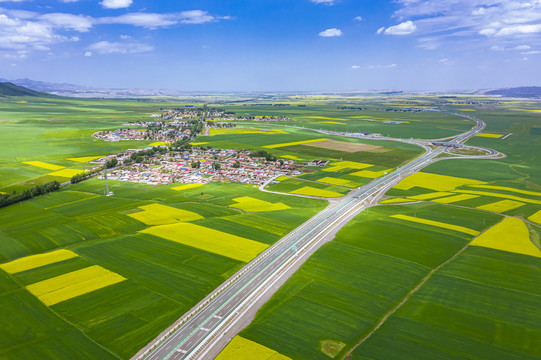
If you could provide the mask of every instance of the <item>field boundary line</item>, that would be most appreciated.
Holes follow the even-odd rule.
[[[435,271],[436,272],[453,260],[459,255],[465,251],[470,245],[471,241],[469,241],[464,247],[457,252],[451,257],[433,269],[418,283],[416,287],[411,290],[402,300],[399,304],[389,311],[372,330],[346,353],[341,359],[349,360],[354,350],[361,345],[377,331],[387,320],[387,319],[403,306],[410,298],[413,295],[434,275]]]

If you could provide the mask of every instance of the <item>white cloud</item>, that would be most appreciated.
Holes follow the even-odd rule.
[[[406,21],[396,25],[386,28],[383,33],[386,35],[407,35],[411,34],[417,30],[417,26],[411,21]]]
[[[526,25],[517,25],[502,27],[501,29],[494,33],[494,36],[501,37],[517,36],[524,35],[540,33],[541,31],[541,24],[530,24]]]
[[[336,0],[309,0],[313,3],[317,4],[321,4],[330,5],[330,6],[334,5],[335,1]]]
[[[178,13],[167,13],[163,14],[157,13],[130,13],[114,17],[105,17],[96,19],[96,23],[109,24],[123,24],[144,27],[150,29],[154,29],[171,26],[179,23],[186,24],[203,24],[205,23],[231,19],[231,16],[214,16],[205,11],[199,10],[191,10]]]
[[[179,14],[180,22],[186,24],[201,24],[214,21],[217,19],[213,16],[208,14],[208,12],[200,10],[193,10],[189,11],[184,11]]]
[[[86,51],[84,54],[85,57],[91,57],[93,55],[91,51]]]
[[[0,50],[13,50],[16,58],[26,57],[29,51],[33,49],[38,50],[42,50],[49,45],[67,41],[71,38],[55,33],[53,25],[44,22],[22,19],[5,14],[0,13]]]
[[[541,54],[541,51],[537,50],[531,50],[533,51],[529,51],[521,52],[522,55],[526,55]]]
[[[60,27],[75,30],[81,32],[87,32],[92,26],[93,19],[87,16],[79,15],[75,15],[63,13],[50,13],[39,16],[39,19],[44,21],[50,24],[55,27]]]
[[[378,35],[382,33],[385,29],[385,27],[381,27],[376,31],[376,35],[377,33]]]
[[[398,65],[394,63],[393,64],[385,65],[377,64],[379,65],[371,65],[367,67],[370,69],[377,69],[392,68],[396,68]]]
[[[125,8],[129,7],[132,4],[133,0],[103,0],[103,1],[99,3],[105,8],[110,9],[114,9]]]
[[[442,40],[451,40],[455,42],[480,35],[500,42],[494,46],[503,46],[514,40],[523,38],[528,39],[541,33],[541,0],[536,0],[396,0],[400,8],[392,16],[403,20],[414,19],[418,34],[438,36]]]
[[[503,51],[506,49],[503,47],[498,45],[494,45],[490,47],[490,50],[495,51]]]
[[[514,50],[529,50],[531,47],[528,45],[521,45],[514,47]]]
[[[337,37],[342,36],[342,31],[339,29],[335,28],[332,28],[328,29],[319,33],[319,36],[324,37]]]
[[[91,52],[95,52],[101,54],[112,54],[116,53],[121,54],[140,53],[154,50],[152,46],[147,44],[132,42],[118,42],[100,41],[89,46],[88,48]]]
[[[0,56],[18,59],[28,57],[32,51],[49,51],[52,45],[67,42],[79,41],[79,37],[73,35],[69,32],[87,32],[98,24],[122,24],[153,29],[180,24],[200,24],[228,19],[232,18],[228,16],[215,16],[201,10],[194,10],[177,13],[167,13],[163,14],[153,13],[128,13],[120,16],[95,18],[89,16],[64,13],[49,13],[41,14],[36,12],[20,10],[11,10],[0,8]],[[120,48],[120,51],[134,52],[148,51],[149,45],[133,43]],[[126,35],[121,35],[121,40],[130,40]],[[96,53],[101,52],[96,49]]]
[[[353,19],[356,21],[359,21],[360,22],[364,20],[363,17],[359,16],[357,16]]]
[[[352,65],[351,68],[357,70],[355,69],[359,69],[362,67],[358,65]]]

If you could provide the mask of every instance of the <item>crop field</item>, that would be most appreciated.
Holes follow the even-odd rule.
[[[383,358],[449,359],[453,358],[530,359],[541,358],[540,264],[541,214],[541,130],[537,104],[500,99],[483,105],[463,104],[465,97],[383,96],[377,98],[303,95],[279,98],[279,102],[290,106],[262,106],[259,98],[231,102],[202,97],[182,99],[166,104],[171,107],[207,103],[239,114],[288,116],[293,120],[272,124],[242,121],[243,129],[217,130],[192,142],[217,148],[260,149],[297,162],[303,172],[298,178],[280,178],[267,190],[320,197],[341,196],[420,155],[421,148],[401,143],[350,138],[313,132],[307,128],[352,132],[366,131],[405,138],[440,138],[460,133],[472,127],[472,121],[444,113],[404,111],[410,108],[439,108],[470,113],[488,122],[484,133],[467,143],[499,150],[507,155],[506,159],[439,161],[391,189],[382,205],[363,212],[338,233],[336,239],[320,248],[260,311],[251,325],[232,341],[218,359],[338,359],[347,354],[434,269],[446,262],[389,319],[352,353],[352,359]],[[0,334],[0,358],[127,359],[258,254],[328,205],[327,201],[259,191],[255,186],[229,183],[150,185],[109,181],[115,196],[104,197],[104,180],[92,179],[0,210],[0,306],[4,322]],[[147,120],[165,104],[160,102],[50,98],[0,98],[0,192],[6,193],[55,179],[62,181],[92,166],[86,162],[127,149],[151,146],[151,141],[104,142],[90,137],[94,131],[120,128],[123,122]],[[301,164],[315,159],[331,161],[324,169]]]
[[[249,197],[242,197],[240,198],[234,198],[235,204],[229,206],[236,208],[249,212],[261,212],[283,210],[291,208],[283,203],[272,203],[262,200]]]
[[[471,246],[462,254],[435,274],[420,290],[377,331],[364,343],[353,352],[352,359],[381,358],[454,359],[459,358],[498,359],[538,359],[541,355],[541,330],[538,325],[541,312],[537,304],[541,295],[541,272],[539,258],[475,246]]]
[[[480,246],[505,251],[537,257],[541,257],[541,250],[534,245],[530,240],[530,233],[528,228],[522,220],[510,217],[505,218],[499,223],[471,242],[471,245],[476,246]]]
[[[293,359],[314,359],[339,358],[375,325],[376,321],[395,305],[433,268],[451,257],[474,237],[463,232],[424,224],[406,222],[394,216],[404,214],[410,214],[435,221],[446,215],[454,217],[454,225],[466,227],[471,226],[480,231],[479,220],[483,215],[480,211],[462,209],[449,211],[444,205],[430,204],[416,204],[413,208],[402,206],[381,207],[370,209],[368,214],[360,214],[338,233],[334,241],[325,245],[300,268],[259,312],[254,321],[240,336],[258,343]],[[486,227],[494,224],[501,218],[495,215],[486,220]],[[329,356],[329,342],[336,351]],[[339,344],[344,344],[341,350]]]
[[[339,197],[348,193],[351,189],[344,187],[340,187],[332,185],[328,185],[328,183],[307,181],[300,178],[288,178],[277,184],[272,184],[267,187],[269,191],[288,193],[306,195],[318,197]]]
[[[0,209],[0,253],[0,304],[4,310],[29,313],[26,319],[6,318],[14,324],[3,329],[0,357],[19,358],[19,354],[43,354],[44,358],[91,359],[128,358],[251,259],[325,206],[325,201],[263,193],[249,185],[212,183],[195,187],[183,185],[156,186],[110,181],[115,197],[103,197],[104,180],[91,179],[54,193],[35,198],[21,204]],[[181,236],[174,236],[180,220]],[[237,249],[223,241],[236,241]],[[206,249],[201,240],[209,240]],[[60,345],[58,350],[48,348]]]
[[[469,244],[464,250],[438,270],[393,314],[364,342],[352,352],[351,359],[451,359],[464,358],[487,359],[537,359],[541,357],[541,312],[538,305],[541,294],[540,231],[533,223],[541,223],[541,163],[538,158],[541,147],[538,129],[541,125],[539,118],[525,112],[512,114],[501,107],[497,109],[466,109],[487,122],[486,136],[475,137],[469,143],[503,151],[508,157],[500,160],[462,160],[440,161],[409,177],[387,193],[389,198],[381,204],[406,203],[402,205],[388,205],[372,208],[342,229],[334,240],[318,250],[260,311],[253,322],[241,335],[294,359],[343,358],[396,303],[382,305],[386,310],[372,310],[370,306],[393,298],[388,295],[383,296],[356,278],[356,274],[382,277],[397,266],[392,264],[379,271],[373,269],[375,265],[348,249],[337,249],[344,243],[369,251],[372,256],[379,254],[421,265],[418,275],[408,283],[405,279],[408,272],[403,270],[392,278],[400,285],[408,287],[399,298],[418,284],[425,275]],[[379,291],[390,291],[394,287],[383,281],[378,281]],[[356,297],[362,292],[373,302],[366,305]],[[336,352],[327,353],[324,346],[331,341]],[[316,181],[321,178],[318,173],[301,175]],[[358,267],[348,269],[349,263],[358,262]],[[365,314],[358,315],[359,309],[371,309]],[[457,237],[461,239],[453,243],[446,237]],[[338,250],[331,254],[332,247]]]
[[[278,353],[264,346],[236,335],[227,346],[216,358],[216,360],[289,360],[291,359]]]
[[[180,222],[169,225],[156,226],[143,230],[142,232],[190,246],[247,263],[268,247],[268,245],[252,240],[194,224]]]
[[[167,206],[156,203],[139,207],[140,211],[134,212],[127,214],[129,216],[147,225],[162,225],[185,221],[190,221],[202,219],[204,218],[200,215],[193,212],[175,208],[170,206]]]

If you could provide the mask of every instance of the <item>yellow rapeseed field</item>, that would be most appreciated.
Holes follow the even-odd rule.
[[[83,157],[67,158],[67,160],[81,163],[85,163],[93,160],[101,158],[103,156],[89,156],[87,157]]]
[[[496,190],[500,190],[510,192],[514,192],[522,194],[529,195],[537,196],[541,197],[541,192],[539,192],[524,190],[507,187],[502,186],[486,185],[468,185],[471,187],[479,188]]]
[[[472,241],[469,245],[480,246],[499,250],[533,256],[537,257],[541,257],[541,252],[530,240],[530,236],[529,231],[525,223],[519,219],[510,217],[506,217],[500,222]]]
[[[158,141],[159,142],[154,142],[148,145],[151,146],[168,146],[172,143],[168,142],[164,142]]]
[[[215,359],[218,360],[291,360],[290,358],[262,345],[237,335],[231,341]]]
[[[282,210],[291,208],[287,205],[282,203],[272,203],[262,200],[245,196],[246,197],[241,197],[232,199],[237,203],[228,206],[241,209],[248,212],[261,212]]]
[[[56,165],[43,162],[39,161],[28,161],[23,163],[26,164],[42,168],[50,170],[59,170],[65,168],[62,166]]]
[[[389,174],[393,169],[386,169],[388,170],[377,171],[379,172],[367,170],[363,170],[349,174],[350,175],[352,175],[362,177],[375,179],[385,175],[385,173]]]
[[[164,225],[182,221],[183,222],[203,219],[205,217],[193,212],[172,207],[155,203],[139,207],[142,211],[129,214],[127,215],[147,225]]]
[[[305,160],[294,155],[281,155],[282,159],[283,158],[299,161],[302,161]]]
[[[391,217],[412,222],[414,222],[428,225],[447,229],[464,233],[475,236],[479,234],[479,231],[478,231],[457,225],[450,224],[432,220],[424,219],[410,216],[406,215],[398,214],[396,215],[392,215]]]
[[[277,181],[284,181],[289,179],[289,177],[287,176],[280,176],[275,179]]]
[[[478,195],[482,195],[494,197],[507,199],[514,200],[521,202],[523,202],[535,204],[541,204],[541,200],[536,200],[517,196],[497,193],[484,191],[464,190],[456,190],[456,192],[463,193],[473,194]]]
[[[336,192],[328,190],[320,189],[308,186],[303,187],[290,192],[296,194],[313,196],[318,197],[325,197],[330,198],[339,197],[343,196],[343,194]]]
[[[435,174],[422,172],[418,172],[402,180],[395,188],[403,190],[408,190],[414,187],[420,187],[436,191],[452,191],[461,186],[468,185],[486,184],[486,182],[471,179]]]
[[[474,135],[478,137],[496,138],[500,138],[504,136],[505,135],[500,134],[484,133],[478,133]]]
[[[169,225],[156,226],[140,231],[146,233],[183,244],[244,262],[248,262],[268,247],[268,245],[252,240],[240,237],[235,235],[212,229],[190,223],[178,223]]]
[[[282,130],[271,130],[265,131],[260,129],[254,128],[211,128],[209,132],[209,136],[218,135],[241,134],[271,134],[269,135],[276,134],[289,134]]]
[[[453,193],[449,192],[432,192],[434,193],[430,193],[419,195],[409,197],[409,198],[417,200],[426,200],[431,199],[448,196],[453,195]]]
[[[208,142],[191,142],[190,144],[195,146],[208,144]]]
[[[65,260],[79,256],[71,251],[62,249],[42,254],[28,256],[0,265],[0,268],[7,272],[12,274],[40,267]]]
[[[448,204],[465,200],[467,200],[479,197],[478,195],[462,194],[458,194],[460,195],[455,195],[447,197],[435,199],[431,200],[431,201],[439,203]]]
[[[282,143],[270,145],[262,146],[265,148],[277,148],[291,146],[297,145],[301,145],[316,142],[327,141],[330,139],[319,138],[321,139],[315,139],[299,141],[294,142]]]
[[[524,203],[511,200],[503,200],[491,203],[480,206],[477,207],[477,209],[485,210],[499,213],[514,209],[520,207],[524,205]]]
[[[316,181],[318,182],[330,184],[335,185],[343,185],[350,182],[350,180],[344,179],[335,178],[331,177],[325,177],[318,180]]]
[[[527,218],[529,219],[529,220],[539,224],[541,224],[541,209],[534,214]]]
[[[348,161],[339,161],[341,162],[337,162],[331,163],[329,168],[326,168],[322,170],[324,171],[331,172],[335,171],[339,171],[347,168],[348,169],[357,169],[359,170],[374,166],[373,165],[363,163]]]
[[[204,184],[195,183],[191,183],[193,184],[186,184],[171,188],[171,189],[179,191],[184,190],[186,190],[202,186]]]
[[[320,123],[324,123],[331,124],[346,125],[345,124],[344,122],[328,121],[324,121]]]
[[[408,202],[412,202],[416,201],[408,198],[391,198],[393,199],[389,199],[385,200],[379,202],[382,204],[389,204],[398,203]]]
[[[50,306],[61,302],[102,288],[125,280],[125,278],[100,266],[96,265],[68,273],[27,286],[27,290],[40,299],[45,304]]]
[[[74,169],[63,169],[58,171],[50,173],[47,175],[56,176],[70,178],[74,176],[84,172],[84,170]]]
[[[526,109],[512,108],[508,109],[510,110],[517,111],[532,112],[537,113],[541,113],[541,110],[537,109]]]
[[[303,119],[312,119],[325,120],[342,121],[348,121],[351,119],[343,118],[335,118],[323,116],[302,116]]]

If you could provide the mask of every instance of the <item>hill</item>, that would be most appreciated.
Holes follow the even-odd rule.
[[[25,87],[16,85],[10,82],[0,82],[0,96],[53,96],[46,93],[31,90]]]
[[[532,86],[530,87],[519,87],[511,88],[499,89],[491,90],[484,93],[490,95],[499,95],[513,97],[534,97],[541,96],[541,87]]]

